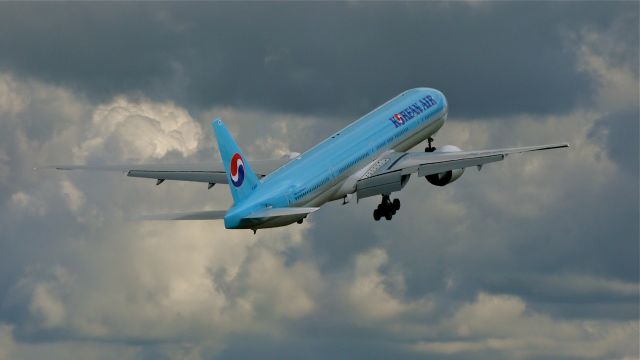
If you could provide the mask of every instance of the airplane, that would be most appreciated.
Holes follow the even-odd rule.
[[[113,165],[101,166],[79,165],[55,165],[50,167],[60,170],[121,170],[131,177],[156,179],[157,186],[167,180],[200,182],[207,183],[209,189],[216,184],[228,184],[234,203],[228,210],[215,210],[141,216],[141,220],[223,220],[226,229],[251,229],[254,233],[259,229],[285,226],[295,223],[301,224],[308,215],[316,211],[325,203],[341,199],[344,205],[349,203],[355,193],[357,200],[374,196],[381,196],[381,202],[373,212],[374,221],[391,220],[400,208],[400,199],[391,199],[391,195],[402,190],[414,173],[434,186],[445,186],[460,178],[466,168],[477,167],[479,171],[485,164],[500,161],[510,154],[569,147],[568,143],[473,151],[464,151],[453,145],[433,147],[433,137],[444,124],[448,115],[448,103],[443,93],[433,88],[415,88],[403,92],[303,153],[293,153],[282,159],[249,161],[219,118],[213,120],[212,125],[217,141],[222,163],[197,164]],[[407,152],[426,140],[428,145],[422,152]]]

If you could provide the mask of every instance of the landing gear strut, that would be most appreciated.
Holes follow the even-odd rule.
[[[379,221],[383,216],[387,220],[391,220],[393,216],[400,208],[400,200],[396,198],[391,202],[389,195],[383,195],[382,201],[374,211],[373,214],[374,220]]]
[[[432,152],[436,150],[436,147],[432,146],[433,138],[429,137],[427,140],[428,142],[428,146],[429,147],[425,148],[425,152]]]

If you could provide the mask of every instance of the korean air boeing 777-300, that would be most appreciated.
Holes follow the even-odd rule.
[[[156,179],[158,185],[167,180],[204,182],[210,188],[217,183],[228,184],[234,203],[228,210],[203,211],[144,216],[147,220],[196,220],[223,219],[227,229],[258,229],[284,226],[294,223],[302,223],[303,219],[327,202],[340,200],[347,204],[355,193],[357,199],[381,195],[381,202],[373,212],[373,218],[377,221],[383,218],[389,221],[400,208],[400,199],[391,199],[392,193],[402,190],[414,173],[436,186],[444,186],[458,179],[467,167],[481,167],[485,164],[502,160],[509,154],[568,147],[567,143],[490,150],[464,151],[455,146],[449,145],[436,148],[432,146],[432,137],[445,123],[448,112],[447,100],[440,91],[428,88],[418,88],[405,91],[302,154],[295,153],[285,159],[248,161],[220,119],[213,120],[212,124],[217,140],[222,162],[196,165],[166,165],[53,166],[60,170],[123,170],[128,176]],[[425,151],[407,152],[426,139],[429,143]]]

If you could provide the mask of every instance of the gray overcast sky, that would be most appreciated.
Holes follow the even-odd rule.
[[[77,358],[296,358],[573,359],[639,359],[638,100],[638,2],[388,2],[302,3],[268,2],[258,3],[0,3],[0,355],[0,359]],[[208,191],[197,184],[155,183],[114,174],[71,174],[32,170],[42,164],[96,161],[112,162],[213,161],[219,157],[209,124],[212,117],[221,115],[251,158],[269,158],[306,149],[404,89],[426,85],[444,91],[450,103],[450,120],[435,138],[438,145],[451,144],[467,149],[570,141],[572,149],[511,157],[478,172],[471,169],[456,183],[438,189],[415,177],[399,195],[404,207],[391,222],[372,222],[371,213],[378,199],[325,207],[303,225],[261,232],[225,231],[220,223],[139,223],[126,220],[135,214],[228,207],[232,201],[224,185]]]

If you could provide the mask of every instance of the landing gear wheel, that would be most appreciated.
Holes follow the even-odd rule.
[[[396,211],[400,209],[400,200],[396,198],[395,200],[394,198],[392,205],[393,203],[393,207]]]
[[[381,203],[376,208],[373,213],[374,219],[377,221],[383,217],[387,220],[391,220],[396,213],[396,212],[400,207],[400,203],[399,199],[395,199],[391,202],[389,195],[383,195]]]

